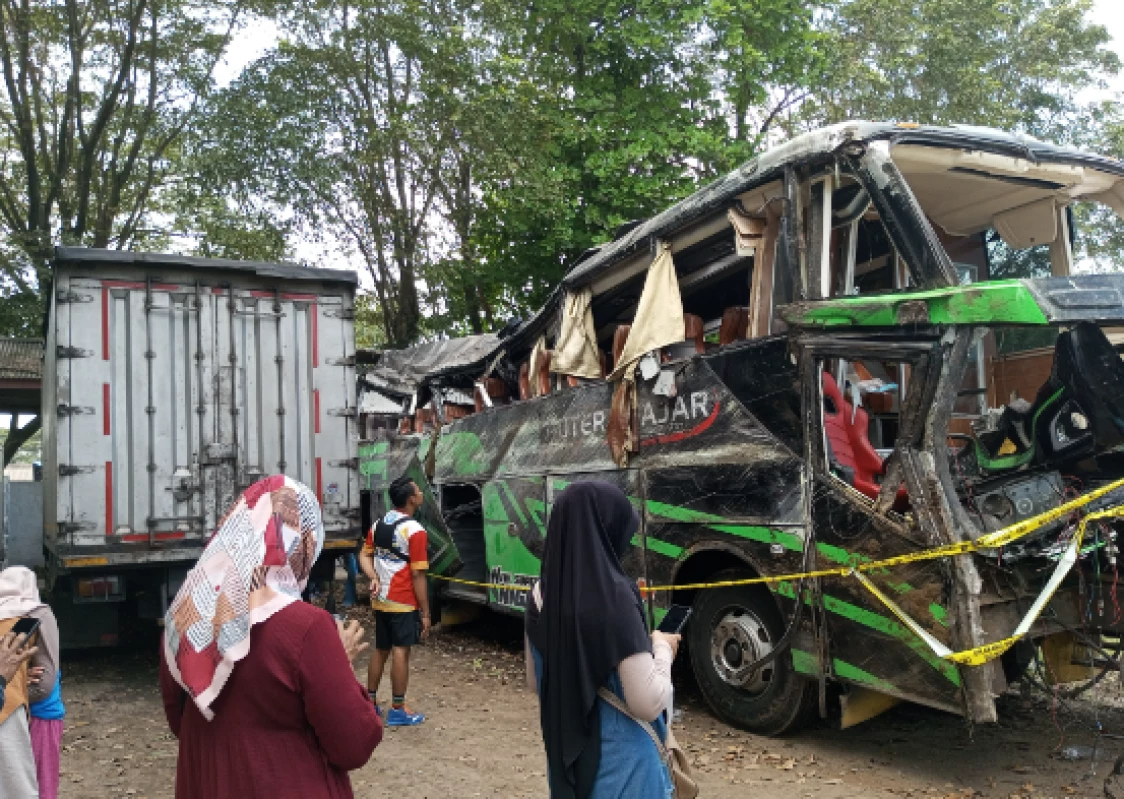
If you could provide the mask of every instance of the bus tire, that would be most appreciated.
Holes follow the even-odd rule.
[[[714,713],[727,723],[758,734],[774,736],[794,731],[811,719],[818,705],[817,684],[795,672],[790,654],[785,652],[753,674],[738,674],[737,667],[757,660],[784,636],[785,624],[770,593],[757,587],[726,587],[700,590],[696,593],[687,632],[692,668],[702,695]],[[710,579],[717,582],[748,577],[744,571],[723,571]]]

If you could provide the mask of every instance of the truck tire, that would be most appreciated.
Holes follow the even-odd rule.
[[[716,715],[730,724],[758,734],[774,736],[794,731],[810,720],[818,705],[817,684],[795,672],[790,654],[783,653],[754,674],[738,675],[735,667],[756,661],[772,649],[784,634],[785,623],[768,591],[755,587],[726,587],[700,590],[696,594],[687,632],[692,669],[703,697]],[[744,571],[726,571],[713,576],[714,581],[734,580],[748,576]]]

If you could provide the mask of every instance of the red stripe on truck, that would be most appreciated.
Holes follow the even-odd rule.
[[[113,466],[111,461],[107,461],[105,465],[105,471],[106,495],[105,499],[106,513],[106,527],[105,534],[110,536],[113,532]]]
[[[318,367],[318,305],[315,301],[310,304],[312,344],[312,352],[313,368]]]
[[[103,360],[109,361],[109,289],[103,286],[102,293],[102,302],[101,323],[102,345]]]
[[[107,436],[111,434],[110,383],[103,383],[103,434]]]
[[[316,434],[321,434],[320,406],[320,397],[319,390],[315,389],[313,392],[314,408],[314,429]]]
[[[175,532],[157,532],[152,535],[152,540],[175,540],[185,538],[185,532],[181,531]],[[121,536],[121,541],[126,542],[145,542],[150,540],[149,534],[140,533],[138,534],[130,534]]]

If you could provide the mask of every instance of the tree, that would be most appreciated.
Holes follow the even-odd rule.
[[[585,250],[610,239],[624,222],[648,217],[697,189],[699,184],[753,157],[779,112],[801,98],[819,69],[812,10],[796,0],[652,0],[639,4],[617,0],[584,0],[580,3],[539,0],[527,7],[510,26],[530,79],[545,90],[531,103],[541,139],[520,163],[519,172],[482,184],[481,249],[490,263],[502,264],[516,309],[534,309]]]
[[[1124,127],[1117,103],[1091,104],[1077,100],[1083,91],[1104,87],[1106,78],[1120,71],[1120,58],[1106,46],[1111,39],[1104,27],[1088,21],[1092,0],[845,0],[825,11],[823,28],[830,67],[820,88],[784,120],[792,130],[855,118],[906,121],[927,124],[973,124],[1029,133],[1045,140],[1083,147],[1119,157],[1124,154]],[[1091,203],[1076,203],[1078,268],[1120,268],[1124,263],[1124,224],[1109,208]],[[1048,258],[1040,252],[1014,252],[1000,243],[992,246],[994,275],[1029,277],[1049,273]]]
[[[962,123],[1025,131],[1048,138],[1060,139],[1081,109],[1073,100],[1075,94],[1119,70],[1119,58],[1104,46],[1111,40],[1105,28],[1087,21],[1093,0],[844,0],[824,17],[831,68],[821,89],[800,111],[801,118],[818,123],[853,118],[898,120],[930,124]]]
[[[284,18],[284,38],[277,51],[257,62],[225,95],[215,119],[214,150],[226,163],[225,175],[251,193],[262,193],[278,206],[294,209],[300,229],[336,233],[362,260],[374,285],[375,300],[389,344],[404,347],[422,331],[418,280],[429,256],[432,216],[438,197],[446,134],[436,113],[434,84],[459,44],[445,33],[461,17],[458,9],[445,1],[386,3],[326,0],[293,6]]]
[[[655,212],[754,150],[772,118],[766,114],[749,131],[750,102],[775,97],[783,109],[807,82],[813,16],[795,0],[648,0],[641,6],[618,0],[585,0],[578,4],[541,0],[530,6],[499,0],[473,4],[452,0],[292,0],[280,20],[284,41],[225,92],[210,119],[203,160],[216,165],[214,186],[234,186],[236,195],[266,197],[270,206],[292,212],[290,232],[343,240],[367,268],[388,345],[401,347],[419,337],[495,329],[511,314],[533,311],[583,250],[607,239],[623,223]]]
[[[209,0],[205,5],[149,0],[4,0],[0,5],[0,226],[4,235],[4,256],[0,261],[0,292],[25,312],[38,305],[38,289],[48,278],[48,259],[56,242],[123,248],[145,243],[158,194],[171,171],[176,145],[197,116],[201,102],[211,87],[212,73],[242,15],[244,0]],[[26,313],[12,323],[18,327],[30,324]]]

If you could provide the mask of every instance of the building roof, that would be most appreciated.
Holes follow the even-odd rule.
[[[40,381],[42,375],[43,343],[42,339],[0,338],[0,379],[7,380],[17,380]]]

